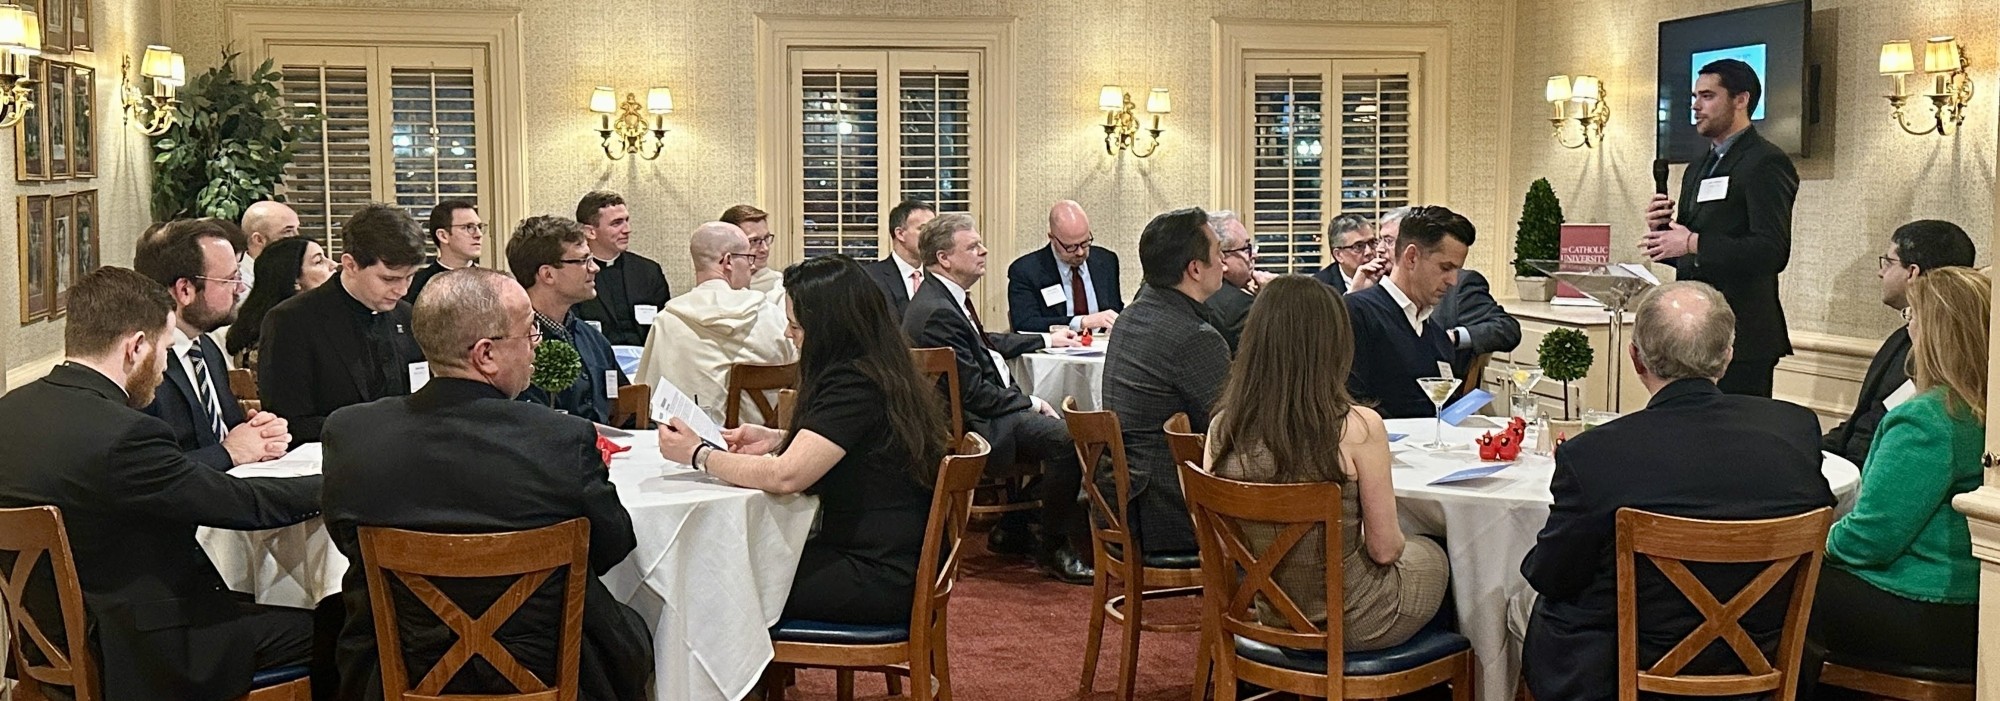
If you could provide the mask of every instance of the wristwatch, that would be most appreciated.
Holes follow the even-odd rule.
[[[691,467],[697,470],[706,471],[704,450],[714,450],[708,443],[704,443],[697,446],[691,456]]]

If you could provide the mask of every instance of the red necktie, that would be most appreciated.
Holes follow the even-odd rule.
[[[1073,312],[1073,316],[1082,316],[1090,313],[1089,296],[1081,270],[1081,265],[1071,265],[1071,292]]]

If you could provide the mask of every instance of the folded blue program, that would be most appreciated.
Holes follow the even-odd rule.
[[[1435,479],[1427,484],[1433,485],[1439,485],[1466,481],[1488,477],[1513,464],[1511,463],[1501,463],[1503,464],[1484,465],[1457,471]]]
[[[1393,443],[1407,437],[1409,434],[1397,433],[1388,433],[1388,441]]]
[[[1490,403],[1495,396],[1486,390],[1475,388],[1457,401],[1442,409],[1439,415],[1443,422],[1450,425],[1456,426],[1470,416]]]

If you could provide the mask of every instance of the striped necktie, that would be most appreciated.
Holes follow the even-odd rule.
[[[219,443],[227,434],[220,408],[202,350],[198,344],[186,353],[195,377],[190,378],[196,393],[197,400],[207,413],[210,427]]]

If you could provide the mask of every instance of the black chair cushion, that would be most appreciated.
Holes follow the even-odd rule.
[[[1935,682],[1971,684],[1975,682],[1975,669],[1913,665],[1845,655],[1829,650],[1826,663],[1893,676]]]
[[[1200,569],[1199,550],[1182,551],[1150,552],[1145,553],[1143,566],[1151,568],[1162,569]],[[1107,551],[1114,557],[1123,559],[1122,547],[1116,544],[1107,544]]]
[[[307,678],[310,672],[309,667],[302,665],[297,665],[258,670],[252,673],[251,689],[260,689]]]
[[[858,645],[876,645],[906,642],[909,638],[907,625],[876,625],[839,623],[792,619],[782,619],[768,631],[774,641],[827,644]]]
[[[1407,671],[1470,648],[1470,642],[1460,634],[1428,626],[1401,645],[1381,650],[1345,653],[1344,658],[1344,675],[1349,676],[1374,676]],[[1316,674],[1327,674],[1327,656],[1318,652],[1276,647],[1235,635],[1235,649],[1241,657],[1267,665]]]

